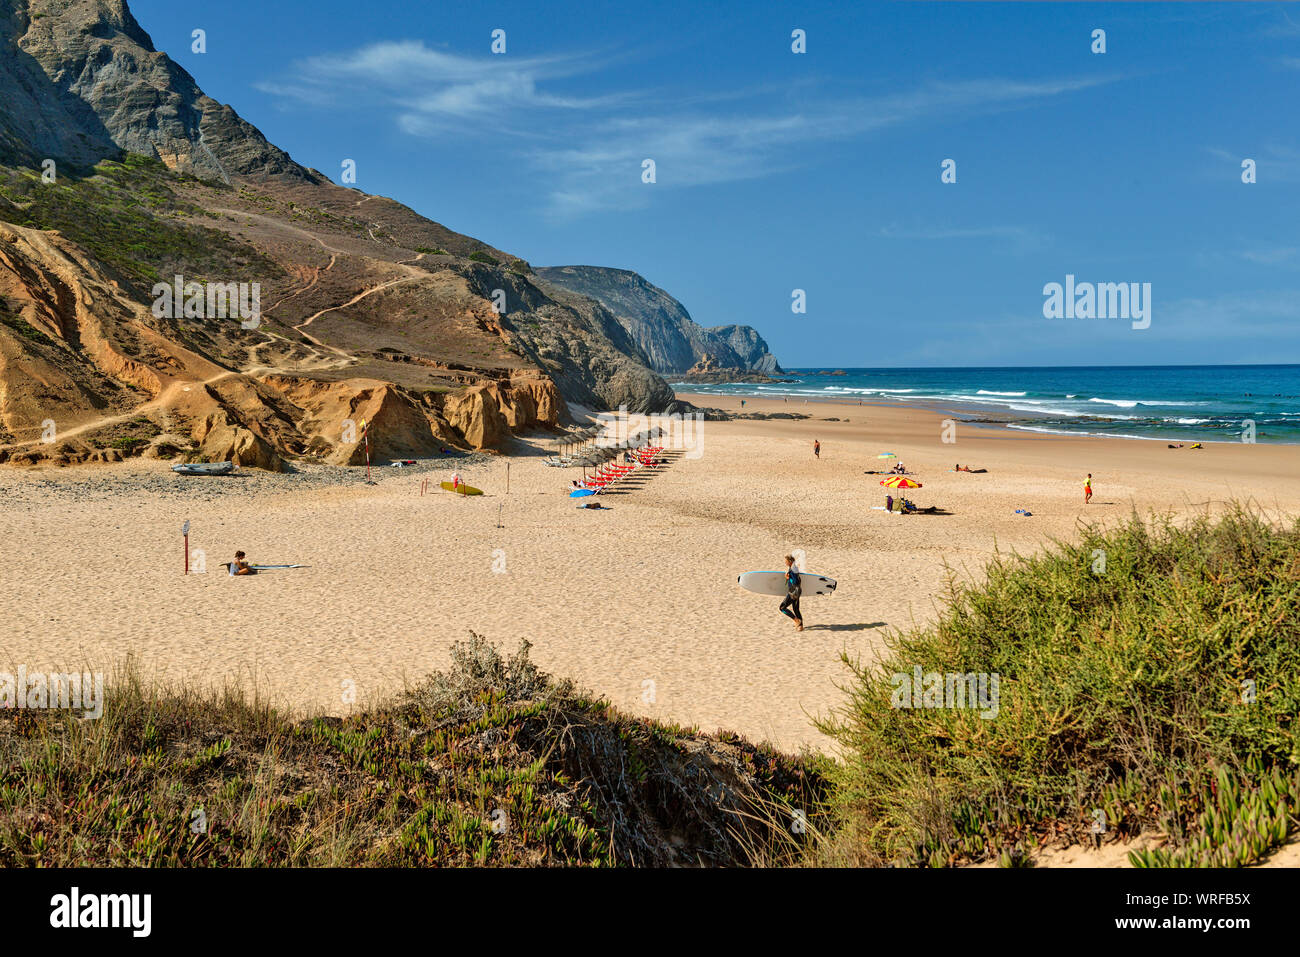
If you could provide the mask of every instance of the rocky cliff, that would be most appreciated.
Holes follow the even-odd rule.
[[[684,373],[703,362],[712,368],[735,369],[767,373],[781,373],[781,368],[760,335],[749,326],[729,325],[706,328],[697,324],[678,300],[632,271],[596,266],[558,266],[538,268],[535,272],[544,282],[595,300],[606,308],[625,329],[652,369],[661,373]]]
[[[122,0],[0,0],[0,461],[116,459],[147,447],[274,468],[299,455],[346,463],[356,457],[343,422],[363,416],[374,424],[372,439],[394,457],[450,445],[480,449],[500,442],[510,430],[554,427],[569,418],[566,402],[644,412],[675,408],[672,392],[618,318],[599,303],[541,282],[521,259],[420,216],[398,202],[340,187],[293,160],[229,108],[206,97],[188,73],[155,48]],[[255,318],[213,309],[212,286],[256,299]],[[183,276],[174,310],[159,310],[159,291]],[[43,175],[47,158],[57,163],[54,182]],[[201,278],[196,306],[188,284]]]
[[[158,50],[123,2],[108,0],[3,0],[0,4],[0,122],[8,134],[0,143],[0,162],[30,162],[49,157],[84,166],[128,152],[157,158],[176,171],[228,182],[232,176],[281,175],[319,183],[323,177],[299,166],[230,108],[206,97],[186,71]]]

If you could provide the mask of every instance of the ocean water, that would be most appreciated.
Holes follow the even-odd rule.
[[[1241,442],[1253,422],[1255,440],[1262,443],[1300,444],[1300,365],[1221,366],[845,369],[846,375],[829,376],[830,369],[791,369],[782,377],[794,381],[765,384],[741,383],[708,384],[672,383],[679,391],[736,396],[814,398],[917,405],[951,414],[968,421],[991,421],[1012,429],[1059,433],[1083,433],[1147,440]]]

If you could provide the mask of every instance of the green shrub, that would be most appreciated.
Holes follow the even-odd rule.
[[[1145,523],[1135,517],[1115,530],[1086,529],[1080,540],[1032,558],[997,557],[980,584],[951,584],[950,606],[935,625],[890,635],[886,660],[874,667],[851,661],[846,705],[818,725],[838,743],[845,758],[834,775],[839,854],[856,861],[941,865],[1025,852],[1046,841],[1112,839],[1154,829],[1167,836],[1172,857],[1203,863],[1222,860],[1221,847],[1237,847],[1237,862],[1260,852],[1261,839],[1294,831],[1300,734],[1300,525],[1278,528],[1238,506],[1217,521],[1202,517],[1180,528],[1168,520]],[[997,715],[988,721],[969,708],[895,708],[893,674],[910,674],[917,665],[925,672],[999,675]],[[1227,805],[1217,803],[1226,788],[1243,798]]]
[[[8,312],[4,304],[0,302],[0,323],[9,328],[25,339],[43,345],[54,345],[55,341],[44,333],[34,327],[21,317]]]

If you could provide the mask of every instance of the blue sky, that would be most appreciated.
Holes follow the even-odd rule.
[[[297,160],[339,180],[342,160],[356,160],[359,189],[396,198],[424,215],[540,265],[591,264],[633,269],[678,298],[701,324],[753,324],[786,366],[915,366],[1300,362],[1300,4],[697,3],[398,3],[133,0],[131,8],[157,45]],[[1080,281],[1152,283],[1151,328],[1136,331],[1124,320],[1045,320],[1043,286],[1071,274]],[[1241,161],[1256,160],[1258,183],[1242,184]],[[807,53],[791,53],[791,30],[806,30]],[[191,30],[207,32],[207,53],[191,52]],[[506,53],[489,52],[494,29],[506,30]],[[941,183],[941,162],[957,162],[957,183]],[[807,314],[790,311],[795,288],[807,292]],[[1105,29],[1107,53],[1092,53],[1092,30]],[[655,159],[657,183],[640,181],[645,158]]]

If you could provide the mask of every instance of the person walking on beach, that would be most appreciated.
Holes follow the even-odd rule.
[[[1089,503],[1093,493],[1091,478],[1092,479],[1091,473],[1088,473],[1084,486],[1085,504]]]
[[[820,441],[815,439],[813,449],[815,457],[819,459],[820,455]]]
[[[786,580],[787,594],[779,607],[780,611],[795,621],[796,625],[796,631],[803,631],[804,627],[799,604],[801,593],[801,582],[798,570],[793,556],[787,555],[785,559],[787,565]]]

